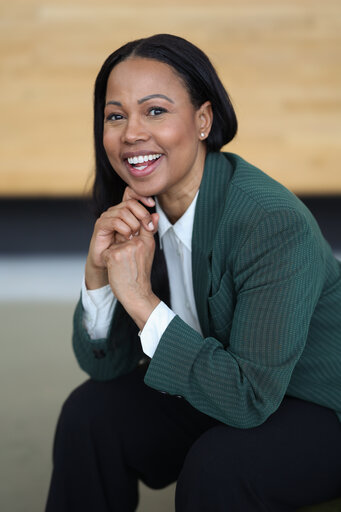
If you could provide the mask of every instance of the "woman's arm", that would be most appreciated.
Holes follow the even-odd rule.
[[[233,272],[234,285],[237,296],[228,344],[226,348],[214,337],[203,338],[178,317],[174,318],[162,337],[149,366],[145,379],[146,383],[152,387],[176,395],[181,395],[199,410],[225,423],[240,428],[247,428],[259,425],[277,409],[286,391],[294,368],[304,348],[312,315],[322,288],[324,267],[317,241],[303,216],[292,210],[272,213],[263,219],[253,231],[238,253],[229,271]]]
[[[117,303],[107,338],[97,339],[91,339],[83,324],[83,310],[81,300],[77,304],[74,315],[72,344],[79,365],[92,379],[102,381],[111,379],[127,373],[136,367],[138,363],[144,356],[138,336],[138,329],[132,320],[119,303]]]
[[[149,246],[154,243],[153,236],[155,229],[151,230],[150,223],[156,221],[156,214],[150,214],[144,206],[151,206],[155,203],[152,198],[138,196],[127,186],[122,203],[110,209],[97,220],[91,242],[87,259],[85,280],[88,288],[96,289],[109,283],[116,297],[122,303],[117,303],[108,336],[101,339],[91,339],[88,332],[84,327],[83,316],[84,312],[81,301],[77,305],[74,318],[73,346],[79,364],[92,378],[100,380],[107,380],[129,371],[136,366],[143,354],[137,334],[138,330],[134,322],[122,306],[128,291],[129,276],[123,275],[122,266],[127,270],[125,254],[127,250],[131,252],[131,246],[140,245],[135,235],[143,230],[150,239]],[[153,258],[153,248],[148,246],[148,259]],[[120,262],[113,261],[113,255],[120,260]],[[134,299],[132,307],[139,306]],[[122,285],[117,287],[116,281]]]

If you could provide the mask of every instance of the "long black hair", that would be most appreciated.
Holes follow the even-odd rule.
[[[237,119],[229,97],[208,57],[197,47],[183,38],[168,34],[160,34],[127,43],[110,55],[104,63],[96,79],[94,95],[94,131],[96,170],[93,192],[93,197],[96,215],[98,216],[109,207],[121,202],[125,186],[124,182],[113,169],[107,157],[103,144],[103,134],[104,112],[107,83],[110,73],[116,65],[130,57],[137,57],[153,59],[170,65],[182,80],[189,94],[193,106],[197,109],[207,100],[211,102],[213,113],[213,122],[211,130],[205,142],[208,151],[219,151],[221,147],[233,139],[237,131]]]
[[[113,169],[107,157],[103,144],[104,111],[108,78],[113,68],[119,63],[130,57],[137,57],[153,59],[170,65],[182,81],[188,92],[193,106],[197,109],[207,101],[211,102],[213,114],[213,122],[210,133],[205,141],[207,151],[219,151],[221,147],[233,139],[237,131],[237,119],[229,97],[208,57],[197,47],[183,38],[167,34],[160,34],[127,43],[110,55],[104,63],[96,79],[94,95],[94,131],[96,170],[93,192],[93,200],[96,217],[109,207],[121,202],[126,184]],[[170,301],[170,292],[165,259],[159,245],[158,237],[156,234],[156,245],[151,277],[152,289],[158,297],[169,305]]]

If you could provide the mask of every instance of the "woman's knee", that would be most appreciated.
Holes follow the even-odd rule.
[[[138,388],[143,385],[143,375],[135,371],[130,374],[108,381],[101,382],[90,379],[86,381],[71,392],[69,396],[63,404],[60,416],[60,421],[69,428],[78,431],[86,426],[90,425],[94,429],[102,424],[111,425],[114,430],[117,429],[124,430],[124,424],[126,421],[133,420],[134,409],[134,401],[139,392]]]
[[[229,478],[234,478],[244,466],[242,451],[239,446],[238,440],[233,435],[229,435],[224,432],[227,429],[231,431],[230,427],[220,426],[216,426],[205,432],[191,447],[186,457],[179,480],[184,479],[197,480],[199,485],[212,484],[219,483],[220,480],[225,482]]]
[[[67,398],[62,406],[59,419],[59,424],[58,426],[69,431],[74,431],[78,432],[88,424],[90,420],[96,414],[93,407],[99,408],[99,403],[96,403],[96,386],[94,386],[94,381],[88,380],[73,390]]]
[[[257,471],[249,460],[247,446],[242,442],[246,432],[223,425],[214,427],[203,434],[192,446],[187,455],[177,483],[176,498],[177,510],[181,511],[198,510],[209,510],[209,506],[216,510],[226,510],[227,503],[231,506],[238,504],[241,494],[257,487]]]

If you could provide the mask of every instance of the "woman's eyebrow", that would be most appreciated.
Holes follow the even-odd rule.
[[[174,103],[174,101],[165,95],[161,94],[151,94],[137,101],[139,103],[137,104],[142,104],[144,102],[154,98],[161,98],[165,99],[171,103],[175,104]],[[122,107],[122,103],[118,101],[111,100],[106,103],[106,107],[108,105],[114,105]]]
[[[161,98],[165,99],[170,102],[173,103],[174,103],[174,101],[165,95],[161,94],[151,94],[139,100],[138,99],[138,104],[140,104],[153,98]]]
[[[107,105],[111,105],[122,106],[122,104],[120,102],[116,101],[111,100],[113,101],[109,101],[106,103],[106,107]]]

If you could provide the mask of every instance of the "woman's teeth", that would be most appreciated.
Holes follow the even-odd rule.
[[[130,165],[134,165],[146,163],[157,159],[161,157],[161,154],[152,154],[148,155],[141,156],[143,155],[141,155],[128,158],[128,162]],[[139,165],[138,168],[145,169],[143,168],[147,167],[146,165],[142,166]]]

